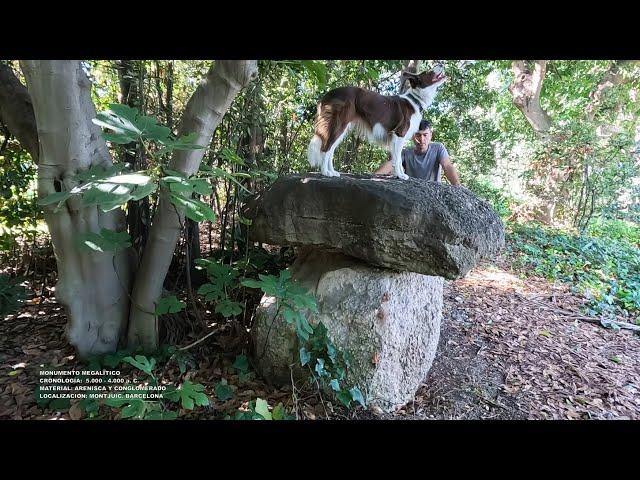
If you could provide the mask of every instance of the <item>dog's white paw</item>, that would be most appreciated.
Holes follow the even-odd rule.
[[[340,177],[340,173],[334,170],[330,172],[330,175],[334,177]]]
[[[404,180],[410,179],[409,178],[409,176],[407,174],[403,173],[396,173],[396,175],[399,179]]]

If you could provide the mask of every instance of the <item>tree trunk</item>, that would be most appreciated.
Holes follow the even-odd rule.
[[[16,76],[10,66],[0,63],[0,121],[5,124],[11,133],[30,154],[34,162],[38,165],[39,157],[39,149],[36,122],[33,110],[32,101],[26,88]]]
[[[150,231],[149,238],[135,282],[132,295],[133,301],[130,317],[128,337],[130,346],[141,345],[147,350],[154,351],[158,346],[158,330],[157,317],[147,312],[154,311],[162,291],[162,287],[180,231],[184,216],[169,200],[166,189],[161,189],[159,205]],[[178,130],[179,135],[195,132],[197,136],[196,143],[208,146],[215,129],[237,94],[245,85],[257,75],[257,61],[217,61],[189,101]],[[169,167],[189,176],[197,172],[206,149],[175,151]]]
[[[192,276],[195,271],[195,260],[201,257],[201,253],[199,223],[187,218],[187,231],[185,232],[186,240],[189,250],[189,264],[187,267]]]
[[[75,242],[80,233],[99,232],[102,227],[120,232],[125,229],[124,212],[119,209],[104,213],[96,206],[83,207],[78,198],[67,200],[59,212],[54,212],[54,205],[44,207],[44,216],[50,232],[58,269],[58,282],[55,289],[57,301],[65,307],[68,316],[67,333],[70,343],[76,347],[80,356],[117,350],[119,340],[126,330],[129,307],[128,294],[131,282],[130,251],[121,251],[116,254],[80,250]],[[21,61],[34,111],[39,141],[38,194],[41,198],[58,191],[69,191],[75,186],[73,178],[77,173],[97,165],[108,167],[113,164],[98,126],[90,121],[97,116],[90,95],[90,83],[79,61]]]
[[[512,67],[514,74],[514,81],[509,87],[514,105],[522,112],[527,120],[534,130],[540,137],[544,137],[551,127],[551,119],[544,109],[540,106],[540,94],[546,71],[546,60],[527,61],[519,60],[513,61]]]

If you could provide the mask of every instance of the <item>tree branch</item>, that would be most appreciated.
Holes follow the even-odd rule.
[[[191,133],[197,134],[194,143],[208,147],[214,132],[219,123],[240,90],[257,76],[257,61],[217,61],[189,100],[178,129],[178,136]],[[159,204],[155,214],[132,295],[136,302],[149,310],[161,295],[163,283],[170,265],[172,256],[180,231],[180,226],[183,213],[177,213],[171,202],[167,191],[161,188]],[[149,350],[154,350],[158,347],[157,326],[157,319],[133,307],[130,318],[128,338],[131,345],[142,345]],[[190,176],[197,172],[207,148],[195,150],[180,150],[174,151],[169,167]]]
[[[514,105],[521,111],[534,130],[539,136],[544,137],[551,127],[552,122],[549,116],[540,104],[540,94],[546,72],[547,60],[538,60],[531,62],[521,60],[517,60],[512,62],[512,67],[514,74],[514,81],[509,87]]]
[[[37,164],[39,160],[39,148],[38,135],[32,101],[27,89],[16,76],[10,66],[0,63],[0,118],[11,133],[30,154],[34,162]]]
[[[605,91],[614,86],[628,82],[631,78],[625,78],[621,67],[625,65],[631,65],[640,63],[640,61],[634,61],[625,60],[621,61],[613,61],[610,66],[609,70],[605,74],[594,90],[590,94],[589,96],[591,100],[586,109],[586,116],[587,120],[592,121],[595,117],[596,113],[602,102],[602,98]]]

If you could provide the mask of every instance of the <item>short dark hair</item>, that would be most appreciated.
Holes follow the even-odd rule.
[[[432,129],[432,125],[431,122],[425,119],[424,119],[420,122],[418,130],[420,131],[428,129]]]

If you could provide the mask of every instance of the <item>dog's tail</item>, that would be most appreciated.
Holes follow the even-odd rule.
[[[308,161],[311,166],[316,168],[321,166],[323,162],[325,153],[321,152],[322,140],[320,136],[315,133],[309,144],[308,149]]]
[[[308,161],[311,166],[315,168],[322,166],[325,154],[322,152],[323,140],[319,133],[324,133],[326,136],[326,127],[327,119],[323,118],[322,111],[322,102],[319,102],[317,106],[317,111],[316,120],[314,124],[314,134],[308,146]]]

